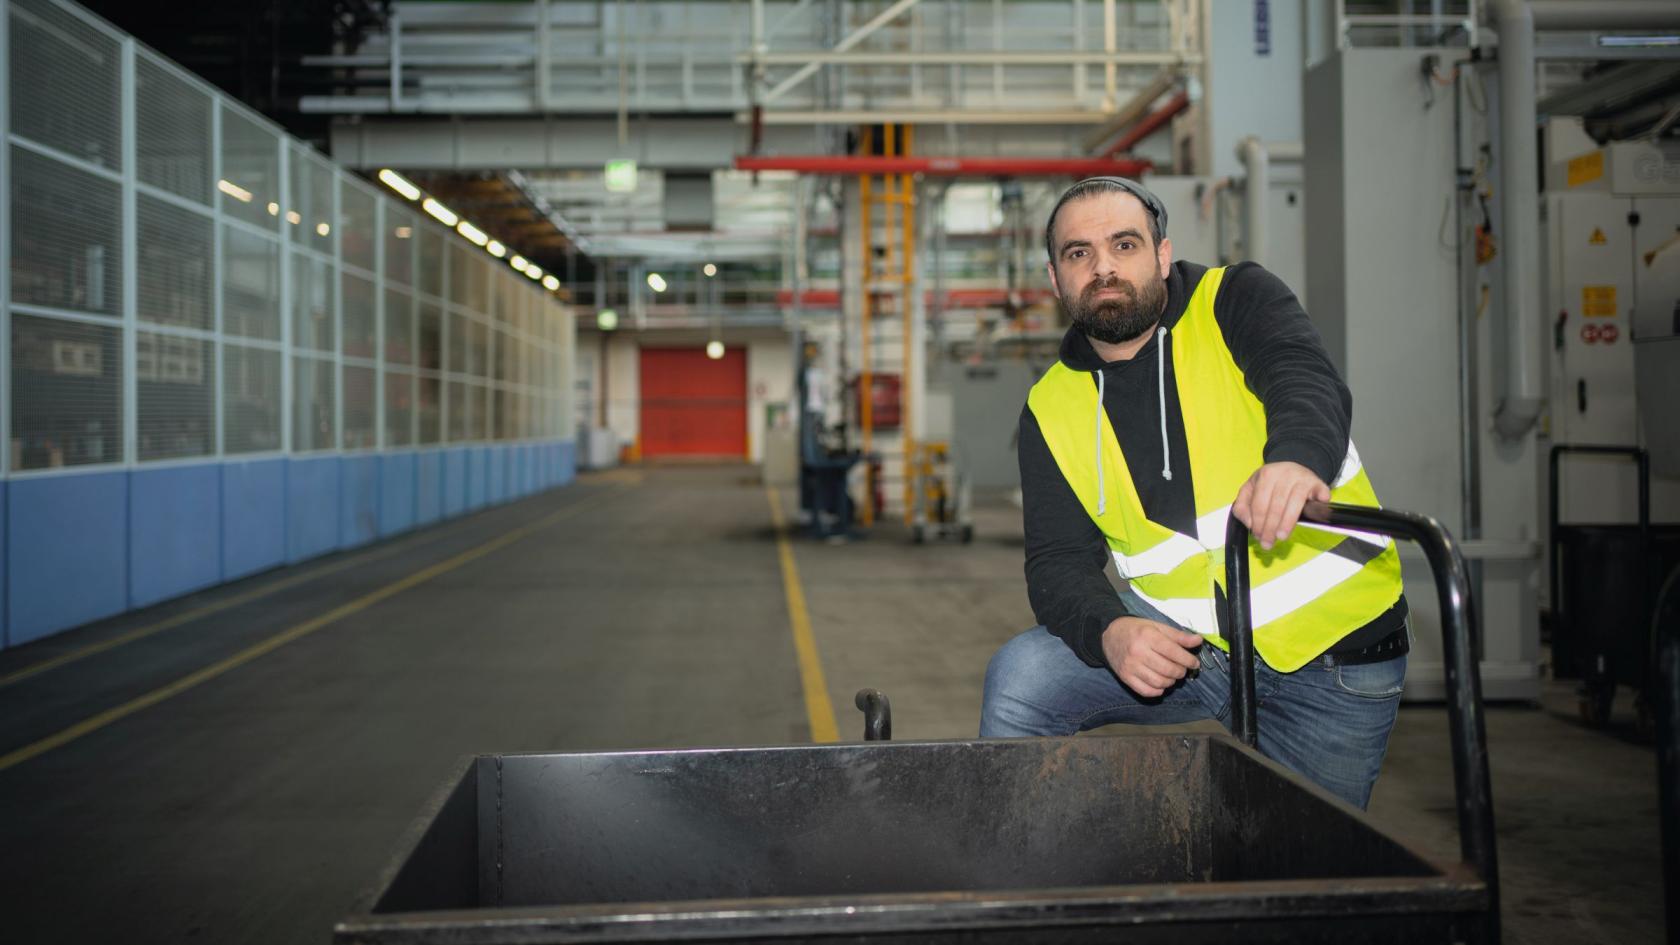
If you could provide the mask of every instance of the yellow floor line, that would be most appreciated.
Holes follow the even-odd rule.
[[[234,655],[121,705],[95,715],[34,743],[0,756],[0,773],[191,689],[362,610],[509,545],[580,510],[587,504],[579,500],[535,522],[521,527],[444,561],[430,566],[345,604],[327,613],[289,628]]]
[[[813,634],[799,575],[789,539],[778,492],[767,487],[786,597],[812,740],[817,743],[837,742],[839,738],[836,720]]]

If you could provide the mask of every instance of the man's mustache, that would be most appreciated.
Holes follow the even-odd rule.
[[[1087,299],[1102,291],[1112,289],[1119,289],[1131,296],[1136,297],[1136,288],[1129,282],[1117,277],[1111,277],[1101,280],[1094,280],[1086,286],[1081,295]]]

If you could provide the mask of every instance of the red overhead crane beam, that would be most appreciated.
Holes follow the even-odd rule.
[[[932,176],[1009,177],[1084,177],[1108,175],[1136,177],[1152,168],[1151,162],[1142,160],[1101,158],[1017,158],[913,156],[895,157],[861,155],[845,156],[814,155],[769,157],[737,156],[734,162],[735,169],[749,171],[791,171],[808,174],[834,175],[921,174]]]

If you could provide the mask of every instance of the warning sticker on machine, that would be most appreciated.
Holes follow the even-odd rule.
[[[1602,229],[1595,227],[1589,239],[1589,245],[1607,245],[1607,239]]]
[[[1584,317],[1614,317],[1617,313],[1617,290],[1615,285],[1589,285],[1582,288],[1582,313]]]
[[[1567,185],[1571,188],[1595,181],[1603,177],[1604,171],[1604,152],[1600,150],[1571,159],[1567,166]]]

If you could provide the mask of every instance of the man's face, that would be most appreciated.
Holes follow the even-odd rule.
[[[1049,267],[1052,283],[1077,328],[1099,341],[1117,345],[1135,339],[1152,328],[1164,310],[1167,295],[1165,279],[1171,264],[1171,240],[1163,239],[1158,247],[1151,244],[1148,212],[1140,200],[1124,192],[1101,192],[1066,203],[1057,216],[1054,233],[1055,256]]]

